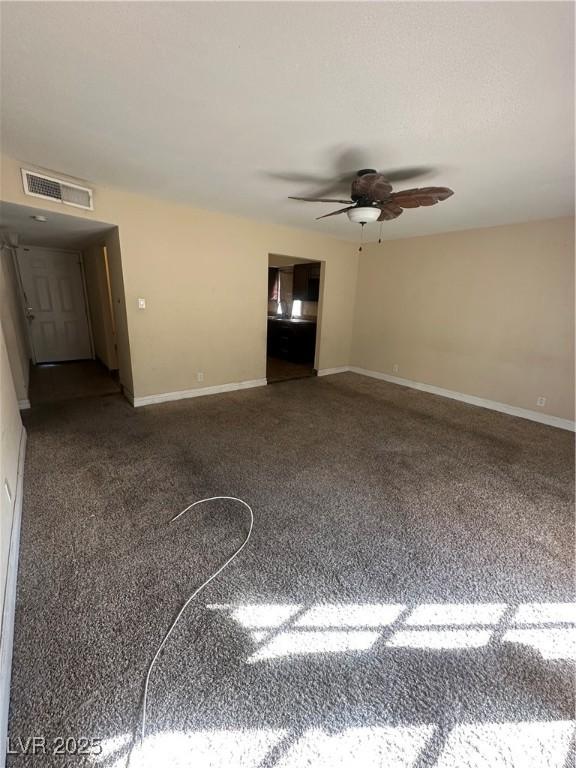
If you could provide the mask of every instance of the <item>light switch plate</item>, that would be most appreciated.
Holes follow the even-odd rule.
[[[138,308],[141,309],[145,309],[146,307],[146,300],[143,298],[138,298]]]

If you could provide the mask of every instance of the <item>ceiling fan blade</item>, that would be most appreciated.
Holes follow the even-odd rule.
[[[332,149],[332,159],[330,163],[333,167],[334,171],[330,178],[325,181],[321,191],[317,191],[316,194],[322,197],[335,194],[346,191],[348,193],[353,180],[357,177],[358,170],[362,168],[370,168],[365,151],[359,147],[338,145]]]
[[[454,193],[452,189],[445,187],[424,187],[420,189],[421,193],[428,195],[432,195],[436,197],[440,202],[454,195]]]
[[[394,219],[401,215],[403,213],[403,209],[399,206],[393,203],[389,203],[376,206],[382,211],[377,221],[386,221]]]
[[[405,190],[392,194],[390,197],[392,202],[403,208],[415,208],[425,206],[431,206],[449,198],[454,194],[451,189],[444,187],[425,187],[414,189]]]
[[[350,200],[334,199],[311,197],[305,197],[289,196],[289,199],[304,201],[321,202],[342,203],[346,203],[350,204],[354,201]]]
[[[351,145],[347,146],[343,145],[334,146],[332,153],[334,169],[339,176],[354,174],[361,168],[367,168],[374,167],[370,165],[368,154],[365,149],[360,147]]]
[[[430,166],[416,166],[414,167],[410,167],[392,170],[384,170],[380,172],[385,179],[391,182],[395,182],[404,181],[429,175],[436,170]]]
[[[316,220],[322,219],[323,218],[341,214],[357,206],[351,205],[346,207],[332,212],[319,217],[318,216]]]
[[[277,180],[286,181],[299,184],[320,184],[329,183],[330,179],[323,177],[310,174],[294,172],[266,172],[266,176]]]
[[[268,177],[282,181],[288,181],[292,183],[314,185],[319,191],[312,193],[319,197],[325,197],[339,189],[349,191],[349,186],[359,168],[366,167],[366,160],[364,151],[358,147],[338,145],[329,150],[326,160],[329,169],[326,176],[289,171],[265,172]]]
[[[355,177],[355,173],[348,173],[346,174],[331,180],[326,180],[312,192],[310,194],[320,197],[324,197],[332,195],[345,195],[350,194],[350,187],[352,182]]]
[[[400,195],[397,197],[393,196],[392,200],[393,199],[396,204],[405,209],[421,207],[419,202],[417,198],[410,196],[405,197]]]

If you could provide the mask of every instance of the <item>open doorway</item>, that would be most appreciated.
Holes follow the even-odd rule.
[[[106,248],[98,245],[86,247],[83,251],[24,245],[16,249],[16,263],[21,291],[22,308],[25,315],[31,360],[29,393],[32,405],[78,397],[111,394],[119,391],[114,312],[112,304]]]
[[[29,367],[27,406],[32,406],[71,399],[121,393],[125,381],[131,382],[131,371],[126,370],[130,354],[119,355],[119,346],[127,347],[127,333],[119,334],[123,324],[118,322],[118,312],[125,311],[117,229],[109,224],[4,203],[2,207],[2,259],[7,291],[13,292],[13,303],[19,312]]]
[[[294,379],[315,376],[317,372],[316,368],[321,274],[321,261],[311,261],[276,255],[269,255],[268,264],[268,309],[267,332],[267,382],[272,383]]]

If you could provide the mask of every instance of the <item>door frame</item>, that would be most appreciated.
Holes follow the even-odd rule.
[[[20,305],[25,324],[28,343],[32,363],[36,365],[38,362],[29,320],[26,313],[27,307],[26,295],[24,289],[18,258],[18,251],[23,250],[43,250],[52,251],[69,254],[77,257],[80,268],[85,310],[87,318],[91,359],[95,359],[94,345],[92,327],[89,309],[84,263],[83,253],[79,251],[59,248],[55,248],[50,246],[33,246],[22,244],[17,247],[12,249],[12,257],[17,277]]]
[[[315,350],[314,367],[316,371],[320,370],[320,344],[322,329],[322,324],[324,304],[324,288],[325,280],[326,260],[311,260],[314,261],[318,261],[320,265],[319,291],[317,315],[316,332],[316,343]]]
[[[290,260],[294,263],[316,263],[320,264],[320,275],[318,304],[316,328],[315,350],[313,367],[317,375],[319,368],[321,343],[322,321],[324,306],[324,300],[326,261],[318,258],[310,258],[293,256],[276,252],[267,252],[266,257],[266,275],[270,266],[270,258],[277,257]],[[264,370],[266,370],[267,354],[266,355],[267,347],[265,343],[264,350]],[[268,314],[268,293],[266,296],[266,318]],[[266,341],[267,339],[267,330],[266,332]]]

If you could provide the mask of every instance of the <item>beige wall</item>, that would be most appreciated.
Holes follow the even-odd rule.
[[[23,429],[18,406],[2,324],[0,323],[0,506],[0,616],[2,616],[12,524],[16,498],[19,449]],[[5,482],[9,486],[11,497],[10,501],[4,487]]]
[[[100,245],[94,245],[83,250],[83,259],[94,349],[96,356],[110,371],[119,368],[115,346],[115,335],[109,295],[105,253],[104,247]]]
[[[321,308],[319,367],[326,368],[349,365],[358,257],[355,245],[321,235],[138,196],[115,189],[96,188],[94,198],[95,212],[85,212],[23,195],[19,161],[4,157],[2,161],[2,186],[0,197],[7,201],[117,224],[122,263],[117,259],[118,270],[126,291],[126,326],[129,339],[134,393],[137,397],[241,381],[265,378],[268,253],[278,253],[307,260],[325,261],[323,304]],[[146,298],[147,310],[137,310],[137,297]],[[119,346],[120,368],[123,377],[122,358],[129,354]],[[204,382],[197,383],[196,372],[204,372]],[[108,243],[109,255],[114,251]]]
[[[564,218],[385,242],[381,245],[368,245],[360,259],[352,359],[355,366],[569,419],[574,419],[574,219]],[[536,399],[541,395],[547,398],[546,407],[537,408]]]
[[[318,368],[333,368],[350,365],[392,374],[395,363],[399,366],[397,376],[533,410],[540,394],[548,398],[542,412],[573,419],[573,219],[551,220],[366,245],[359,264],[355,244],[312,233],[129,194],[118,189],[95,188],[95,212],[85,212],[23,195],[19,162],[3,157],[1,199],[118,225],[106,237],[112,276],[121,377],[125,387],[139,397],[265,377],[268,254],[325,262],[319,323],[320,345]],[[146,298],[147,310],[137,310],[137,297]],[[198,371],[204,372],[204,382],[197,382]]]
[[[14,262],[12,249],[2,245],[0,249],[0,318],[4,331],[8,354],[12,370],[17,399],[23,401],[28,399],[28,393],[30,358],[27,331],[19,297],[18,279]]]

